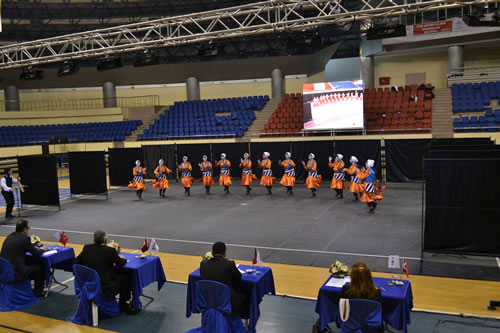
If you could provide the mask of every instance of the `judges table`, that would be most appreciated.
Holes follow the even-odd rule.
[[[389,286],[388,283],[393,279],[379,278],[374,278],[375,285],[381,290],[382,298],[382,310],[383,320],[395,329],[407,332],[407,325],[410,324],[410,313],[413,306],[413,299],[410,281],[403,281],[403,286]],[[330,278],[320,288],[315,310],[319,315],[320,325],[322,330],[330,323],[336,321],[339,313],[338,305],[340,297],[341,287],[332,287],[326,285]]]
[[[159,257],[153,256],[146,256],[142,257],[136,254],[128,253],[119,253],[122,255],[128,260],[127,264],[121,269],[129,274],[134,305],[137,310],[141,309],[140,297],[141,295],[152,300],[153,298],[142,294],[143,288],[154,282],[158,282],[158,291],[162,288],[166,280],[163,268]]]
[[[44,276],[46,287],[50,289],[52,283],[54,282],[67,288],[67,285],[60,283],[55,279],[54,275],[55,269],[60,269],[65,271],[72,272],[72,268],[75,261],[75,256],[74,249],[70,247],[66,247],[53,245],[41,245],[50,249],[45,253],[40,256],[40,259],[34,258],[30,253],[26,253],[26,262],[28,265],[38,263],[43,266]]]
[[[243,265],[239,265],[240,270],[245,271],[248,269],[257,269],[260,273],[248,273],[242,274],[242,278],[240,284],[240,288],[250,291],[250,305],[248,333],[256,333],[256,325],[260,315],[259,303],[261,303],[263,296],[269,293],[275,295],[275,288],[273,276],[271,268],[267,267],[259,267]],[[197,281],[201,280],[200,272],[199,268],[191,273],[188,280],[187,299],[186,317],[190,317],[192,313],[197,313],[196,306],[196,298],[195,293]]]

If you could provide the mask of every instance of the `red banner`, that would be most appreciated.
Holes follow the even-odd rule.
[[[450,20],[446,21],[441,21],[429,23],[422,24],[418,24],[413,26],[413,35],[420,35],[432,33],[449,32],[453,31],[452,30],[452,22],[453,21]]]

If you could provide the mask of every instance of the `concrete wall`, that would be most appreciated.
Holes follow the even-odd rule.
[[[361,65],[359,56],[353,58],[333,59],[328,62],[325,71],[325,82],[346,81],[350,81],[357,80],[361,79]]]

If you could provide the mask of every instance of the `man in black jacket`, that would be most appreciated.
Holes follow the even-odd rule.
[[[200,265],[200,273],[202,280],[210,280],[225,284],[230,288],[231,294],[231,298],[232,316],[240,316],[243,318],[248,318],[250,298],[249,294],[240,288],[241,273],[236,266],[235,262],[226,259],[226,247],[224,243],[220,242],[213,243],[212,252],[213,258],[202,262]]]
[[[35,282],[34,293],[37,298],[43,297],[44,278],[43,267],[41,264],[36,264],[26,265],[26,253],[28,252],[32,254],[36,259],[48,249],[46,248],[40,249],[36,247],[31,243],[31,239],[28,235],[30,228],[26,220],[21,220],[16,223],[16,231],[10,234],[4,241],[0,255],[3,258],[9,261],[13,267],[16,281],[23,281],[29,279],[33,279]]]
[[[127,263],[126,259],[119,256],[115,249],[106,245],[107,241],[106,233],[100,229],[94,232],[94,243],[85,245],[82,251],[76,259],[76,263],[94,269],[99,275],[101,281],[101,285],[104,293],[110,296],[114,296],[120,294],[119,304],[121,312],[135,313],[136,311],[132,308],[134,303],[126,304],[131,297],[131,290],[129,276],[125,273],[117,273],[116,268],[122,267]]]

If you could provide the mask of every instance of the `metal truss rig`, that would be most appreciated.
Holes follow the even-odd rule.
[[[484,5],[499,2],[500,0],[464,0],[460,1],[440,0],[335,0],[331,1],[311,0],[273,1],[259,2],[241,6],[165,18],[79,33],[9,45],[0,48],[0,69],[16,68],[25,66],[51,63],[72,59],[91,58],[149,49],[149,48],[179,46],[187,44],[214,41],[219,39],[236,38],[252,35],[279,33],[289,31],[307,31],[321,25],[336,24],[353,21],[367,21],[384,17],[392,17],[469,6]]]

